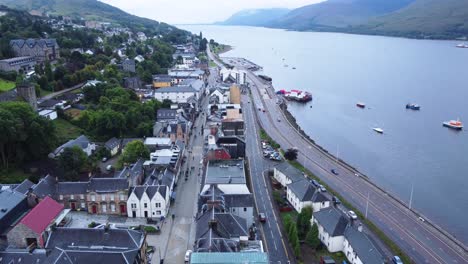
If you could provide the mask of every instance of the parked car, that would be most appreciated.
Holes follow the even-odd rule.
[[[279,118],[276,119],[278,120],[276,121],[281,122],[281,119]]]
[[[339,175],[338,171],[334,169],[331,169],[331,172],[335,175]]]
[[[332,201],[336,204],[341,204],[341,202],[338,197],[334,196],[333,195]]]
[[[397,264],[403,264],[403,263],[400,258],[399,256],[396,256],[392,257],[392,263]]]
[[[312,183],[315,187],[319,187],[320,184],[315,180],[310,181],[312,182]]]
[[[102,160],[102,162],[106,162],[107,161],[107,157],[103,157]]]
[[[355,212],[351,210],[349,211],[348,212],[348,216],[353,220],[357,220],[358,218]]]
[[[258,217],[260,222],[266,222],[266,215],[263,213],[259,213]]]
[[[189,262],[190,261],[190,257],[192,253],[192,250],[187,250],[185,254],[185,260],[184,258],[185,262]]]
[[[326,192],[327,191],[325,187],[323,185],[319,185],[319,187],[318,187],[321,192]]]
[[[107,165],[106,168],[107,171],[111,171],[112,169],[112,165]]]
[[[336,264],[336,263],[333,258],[332,258],[329,256],[321,256],[320,260],[320,264]]]

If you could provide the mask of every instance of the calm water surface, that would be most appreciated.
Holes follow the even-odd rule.
[[[381,186],[408,202],[412,184],[414,184],[413,207],[456,236],[466,244],[468,242],[468,129],[458,132],[442,127],[442,121],[459,118],[468,127],[468,49],[456,49],[454,41],[411,40],[407,39],[330,33],[296,32],[250,27],[212,26],[180,26],[197,34],[202,31],[205,37],[214,39],[218,42],[231,45],[235,48],[222,56],[244,57],[262,66],[266,75],[271,76],[276,89],[298,89],[310,91],[315,96],[311,106],[291,103],[289,108],[303,129],[319,144],[357,168]],[[422,105],[421,111],[406,110],[405,106],[409,101]],[[370,129],[375,126],[383,127],[385,134],[379,135]],[[367,105],[367,109],[358,109],[355,104],[362,101]]]

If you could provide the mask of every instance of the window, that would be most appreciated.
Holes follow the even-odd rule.
[[[113,201],[114,201],[114,194],[111,194],[110,196],[110,200]]]
[[[244,212],[248,211],[247,210],[247,208],[244,208]]]
[[[81,208],[85,209],[84,208],[86,207],[84,202],[81,202]]]
[[[157,208],[161,207],[161,203],[156,203],[155,206]]]
[[[106,204],[102,204],[101,207],[102,212],[105,213],[107,212],[107,205]]]
[[[84,195],[82,193],[80,196],[80,199],[84,200]]]
[[[60,195],[59,198],[59,200],[63,200],[63,195]]]
[[[116,211],[115,203],[114,205],[112,202],[111,207],[111,211],[114,212]]]
[[[147,203],[144,203],[144,208],[147,208]]]
[[[72,195],[74,194],[70,195],[70,199],[73,200],[74,199],[74,195]]]
[[[161,211],[159,210],[157,210],[156,213],[157,215],[161,215]]]
[[[94,201],[92,202],[96,201],[96,199],[95,195],[91,195],[91,201]]]
[[[106,195],[104,194],[102,194],[101,199],[103,201],[107,200],[106,199]]]
[[[136,209],[136,203],[132,203],[131,206],[132,209]]]
[[[122,201],[126,200],[125,197],[125,195],[124,194],[120,194],[120,200]]]

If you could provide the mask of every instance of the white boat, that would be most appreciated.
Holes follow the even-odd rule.
[[[456,47],[459,48],[468,48],[468,44],[464,43],[459,43],[461,44],[457,44]]]
[[[457,119],[458,120],[452,120],[445,122],[443,122],[443,126],[453,129],[459,130],[463,129],[463,125],[462,122]]]
[[[383,134],[384,130],[383,129],[378,127],[371,128],[374,130],[374,131],[380,134]]]

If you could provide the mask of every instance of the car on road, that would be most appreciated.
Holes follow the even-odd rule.
[[[353,220],[357,220],[358,218],[355,212],[351,210],[349,211],[348,212],[348,216]]]
[[[276,121],[281,122],[281,119],[279,118],[276,119],[278,120]]]
[[[187,250],[185,254],[185,259],[184,257],[185,262],[189,262],[190,261],[191,253],[192,255],[192,250]]]
[[[103,157],[102,160],[102,162],[106,162],[108,160],[107,157]]]
[[[311,182],[315,187],[319,187],[320,184],[315,180],[312,180]]]
[[[318,187],[321,192],[326,192],[327,191],[325,187],[323,185],[319,185]]]
[[[107,165],[106,168],[107,171],[111,171],[112,169],[112,165]]]
[[[266,222],[266,215],[263,213],[259,213],[258,217],[259,221],[263,223]]]
[[[331,169],[331,172],[335,175],[339,175],[338,171],[334,169]]]
[[[392,257],[392,263],[397,264],[403,264],[403,263],[400,258],[399,256],[396,256]]]

